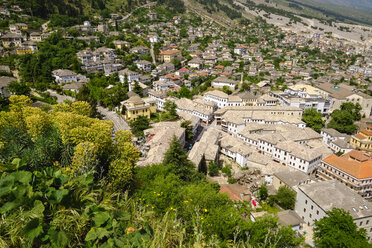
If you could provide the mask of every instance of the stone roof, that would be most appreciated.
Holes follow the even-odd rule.
[[[372,204],[363,198],[357,193],[345,185],[336,180],[328,180],[299,186],[298,188],[311,199],[321,208],[325,211],[330,211],[334,208],[340,208],[345,210],[349,212],[353,219],[361,218],[369,216],[372,216]]]
[[[299,215],[293,210],[286,210],[284,211],[278,212],[277,215],[279,219],[279,223],[285,226],[289,226],[291,227],[300,225],[303,223],[305,223]]]
[[[282,170],[273,174],[277,178],[289,187],[292,188],[295,186],[296,186],[300,185],[309,180],[311,180],[310,176],[298,170]]]
[[[17,81],[17,79],[13,77],[1,76],[0,79],[0,86],[1,88],[6,87],[12,82],[13,82]]]

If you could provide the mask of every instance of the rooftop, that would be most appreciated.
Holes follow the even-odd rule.
[[[361,151],[354,150],[350,152],[339,157],[333,154],[322,160],[326,163],[358,179],[372,178],[372,163],[371,154]]]
[[[364,199],[358,194],[354,191],[345,185],[336,180],[328,180],[299,186],[299,190],[306,194],[310,198],[320,207],[325,211],[330,211],[334,208],[340,208],[345,210],[349,212],[353,219],[364,218],[362,217],[372,216],[372,203],[371,203]]]

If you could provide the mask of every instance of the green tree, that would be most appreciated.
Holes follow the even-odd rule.
[[[143,91],[142,86],[141,88],[138,82],[135,82],[133,89],[133,92],[139,95],[139,96],[143,96]]]
[[[198,167],[198,171],[206,175],[207,173],[208,167],[207,169],[207,164],[205,159],[205,155],[203,153],[203,155],[200,162]]]
[[[356,121],[360,120],[361,116],[360,112],[361,108],[361,107],[358,103],[356,104],[355,104],[348,102],[342,104],[340,109],[334,110],[331,115],[332,118],[327,127],[329,128],[333,128],[342,133],[352,134],[356,132],[357,131],[357,127],[354,123],[354,121]]]
[[[185,98],[192,99],[192,94],[190,90],[186,86],[182,86],[179,92],[179,97],[181,98]]]
[[[348,212],[342,209],[335,208],[331,211],[327,212],[327,216],[326,216],[319,220],[314,222],[314,242],[316,246],[320,248],[337,247],[353,247],[357,248],[372,247],[368,241],[365,229],[358,229],[351,216]]]
[[[143,131],[151,127],[150,124],[150,120],[145,116],[139,116],[134,120],[130,121],[129,123],[131,130],[131,131],[136,137],[140,137],[144,135]]]
[[[30,87],[27,86],[26,83],[22,82],[11,82],[8,86],[8,91],[13,94],[18,95],[29,95],[31,91]]]
[[[227,94],[229,95],[233,93],[232,92],[230,88],[231,87],[225,86],[223,86],[222,91]]]
[[[195,165],[190,161],[187,159],[188,155],[187,154],[183,149],[182,144],[178,141],[176,137],[174,136],[167,152],[165,153],[163,163],[164,164],[168,166],[174,171],[175,175],[179,176],[182,180],[189,181],[191,181],[195,175],[196,169]]]
[[[194,135],[192,131],[193,128],[191,124],[191,121],[187,120],[181,123],[181,127],[187,129],[185,130],[186,134],[186,141],[191,141],[194,136]]]
[[[260,188],[259,187],[258,196],[259,196],[261,200],[266,200],[268,196],[268,190],[266,184],[262,184]]]
[[[322,119],[322,114],[317,111],[316,109],[312,108],[308,108],[307,110],[306,108],[302,116],[302,120],[306,123],[306,126],[311,128],[315,131],[318,132],[322,129],[324,125],[324,121]]]
[[[294,209],[296,198],[296,194],[294,191],[289,188],[285,186],[280,186],[277,193],[274,197],[274,198],[278,205],[285,209]]]
[[[170,118],[173,118],[177,116],[177,113],[176,108],[177,110],[177,105],[173,102],[169,100],[167,100],[164,104],[164,110],[166,110],[169,115]]]
[[[210,161],[208,165],[209,175],[210,176],[217,176],[219,171],[219,168],[217,163],[213,161]]]

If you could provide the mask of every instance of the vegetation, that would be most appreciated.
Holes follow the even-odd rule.
[[[366,229],[359,229],[348,212],[342,209],[337,209],[335,208],[331,211],[327,212],[327,216],[315,222],[314,227],[314,242],[316,246],[320,248],[331,247],[353,247],[358,248],[367,247],[371,247],[371,244],[367,241]]]
[[[269,201],[271,203],[276,203],[281,207],[285,209],[294,209],[296,198],[296,193],[292,190],[289,188],[285,186],[280,186],[276,195],[271,195]]]
[[[131,131],[136,137],[140,137],[145,135],[144,134],[143,131],[151,127],[150,124],[150,120],[145,116],[139,116],[134,120],[130,121],[129,123],[131,130]]]
[[[346,102],[341,105],[340,109],[337,109],[332,112],[331,116],[332,118],[327,127],[329,128],[333,128],[342,133],[352,134],[356,132],[357,131],[357,127],[354,123],[354,121],[357,121],[361,119],[361,113],[360,115],[361,106],[358,104],[360,103],[354,104],[350,102]]]
[[[304,113],[303,111],[302,119],[306,124],[306,126],[312,128],[314,131],[319,132],[324,126],[324,122],[322,119],[322,114],[317,111],[317,110],[313,108],[308,108],[310,109],[305,109]]]

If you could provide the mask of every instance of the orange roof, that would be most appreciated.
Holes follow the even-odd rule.
[[[168,51],[164,51],[159,54],[162,55],[170,55],[182,52],[179,50],[166,50]]]
[[[359,134],[354,135],[354,137],[360,140],[362,140],[366,138],[365,136],[359,133]]]
[[[200,75],[198,76],[208,76],[208,73],[204,72],[202,72],[198,74]]]
[[[368,136],[372,136],[372,131],[370,130],[364,129],[360,131],[362,133]]]
[[[336,156],[338,155],[333,154],[322,160],[326,163],[354,177],[359,179],[370,178],[372,177],[372,159],[370,158],[368,153],[361,151],[354,150],[340,157]]]
[[[225,67],[222,65],[219,65],[215,66],[215,69],[223,69]]]
[[[184,68],[179,69],[179,71],[190,71],[188,69],[183,67]]]

